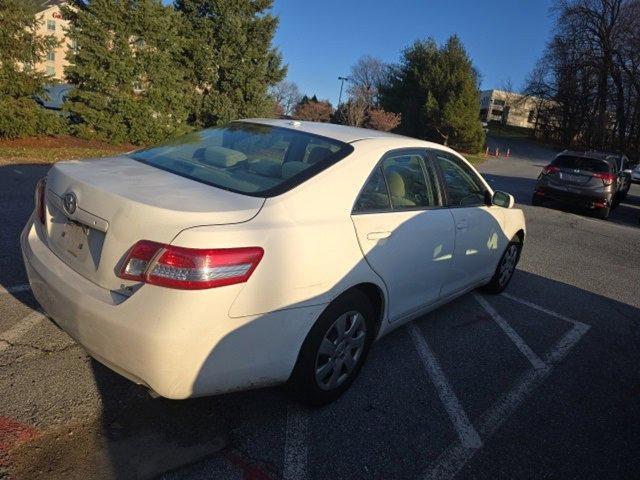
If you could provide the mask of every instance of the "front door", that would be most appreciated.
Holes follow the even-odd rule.
[[[443,297],[454,293],[491,276],[495,269],[500,256],[505,249],[508,241],[502,232],[503,215],[501,207],[486,205],[486,187],[477,174],[461,159],[449,152],[434,150],[431,152],[441,170],[446,192],[447,202],[454,220],[455,228],[455,246],[452,265],[442,291]]]
[[[451,263],[455,236],[453,218],[449,210],[442,207],[442,197],[439,191],[435,166],[424,156],[424,151],[402,150],[388,153],[371,174],[355,205],[352,218],[363,254],[373,270],[383,279],[387,287],[389,317],[392,322],[438,300]]]

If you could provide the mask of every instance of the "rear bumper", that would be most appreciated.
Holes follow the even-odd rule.
[[[32,218],[22,232],[21,243],[24,262],[34,296],[50,317],[97,360],[134,382],[145,385],[163,397],[176,399],[220,393],[281,383],[287,380],[293,368],[301,345],[309,330],[323,309],[324,305],[291,309],[240,318],[229,318],[229,308],[243,286],[235,285],[202,291],[184,291],[144,285],[129,297],[100,287],[69,268],[43,243],[39,226],[35,225]]]
[[[596,204],[603,204],[607,206],[611,206],[611,196],[603,192],[600,194],[577,193],[554,189],[554,188],[540,185],[536,187],[534,194],[542,198],[580,207],[593,208],[599,208]]]

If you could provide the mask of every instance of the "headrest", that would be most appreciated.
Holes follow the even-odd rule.
[[[204,148],[203,157],[204,163],[219,167],[231,167],[242,161],[246,160],[246,155],[241,152],[234,150],[218,146]]]
[[[314,147],[310,152],[306,163],[312,164],[316,163],[327,158],[333,154],[330,148],[324,147]]]
[[[282,177],[286,179],[294,176],[301,172],[307,168],[308,168],[308,164],[302,162],[296,161],[290,161],[282,164]]]
[[[399,173],[395,172],[388,173],[387,180],[391,196],[398,197],[405,197],[405,185],[404,181],[402,177]]]
[[[249,170],[260,175],[270,177],[280,177],[281,173],[281,168],[280,164],[270,160],[261,159],[249,162]]]

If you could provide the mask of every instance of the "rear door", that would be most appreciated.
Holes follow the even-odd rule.
[[[360,245],[367,261],[375,272],[383,279],[387,287],[389,318],[394,321],[436,301],[450,266],[454,244],[454,232],[453,219],[449,211],[442,206],[442,196],[438,186],[435,166],[426,158],[424,150],[399,150],[388,153],[375,168],[357,200],[353,210],[352,218]]]
[[[440,169],[445,189],[447,202],[455,224],[455,246],[450,270],[442,291],[443,296],[454,293],[492,275],[498,262],[499,257],[506,247],[508,241],[502,232],[503,214],[501,207],[486,204],[486,187],[476,173],[460,158],[449,152],[432,149],[431,153]]]

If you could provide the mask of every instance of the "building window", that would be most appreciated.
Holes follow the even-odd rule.
[[[55,61],[55,51],[51,51],[47,53],[47,60],[50,61]]]
[[[491,112],[492,115],[495,116],[501,117],[503,112],[501,109],[493,109]]]
[[[76,52],[78,49],[78,45],[77,40],[73,39],[72,39],[69,44],[69,48],[73,51]]]
[[[494,106],[504,106],[506,105],[506,101],[504,100],[494,100],[493,102]]]
[[[47,30],[51,31],[55,31],[56,29],[56,22],[53,20],[47,20]]]
[[[51,77],[55,76],[55,68],[51,66],[47,66],[49,67],[46,67],[46,75]]]
[[[529,123],[533,123],[535,118],[535,110],[530,110],[529,113],[528,117],[528,121]]]

